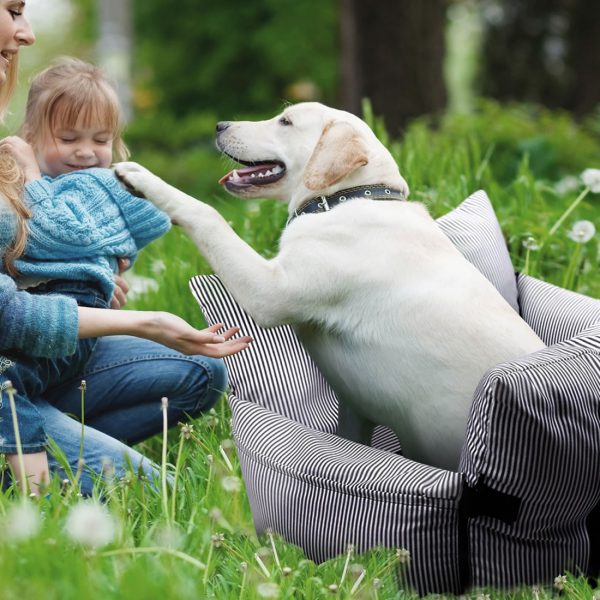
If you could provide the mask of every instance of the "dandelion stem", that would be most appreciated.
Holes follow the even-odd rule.
[[[179,443],[177,456],[175,466],[175,472],[173,480],[172,490],[171,507],[171,520],[174,521],[175,519],[176,504],[177,488],[177,483],[180,470],[180,464],[182,455],[184,440],[185,439],[183,433],[181,433]]]
[[[576,244],[572,254],[566,271],[562,283],[562,287],[566,289],[573,289],[575,280],[576,273],[578,269],[581,250],[581,244]]]
[[[163,435],[162,446],[161,469],[161,478],[162,498],[164,514],[165,518],[169,521],[168,492],[167,483],[167,444],[168,422],[167,412],[168,404],[168,398],[161,398],[161,405],[163,416]]]
[[[367,572],[363,569],[354,584],[350,591],[351,596],[355,594],[363,580]]]
[[[270,579],[271,575],[269,571],[264,563],[258,554],[259,553],[254,553],[254,557],[261,570],[266,577]]]
[[[278,554],[274,541],[273,535],[271,530],[268,530],[268,535],[273,552],[276,564],[279,570],[281,570],[281,564],[279,559]]]
[[[20,472],[20,484],[24,500],[27,496],[28,492],[28,484],[23,453],[17,416],[16,406],[14,397],[15,393],[15,390],[11,382],[8,382],[7,392],[9,399],[14,431],[17,450],[18,461]]]
[[[138,548],[124,548],[97,553],[97,556],[105,557],[110,556],[130,554],[149,554],[153,553],[160,554],[168,554],[180,559],[202,570],[206,569],[206,565],[200,561],[185,553],[171,548],[163,547],[140,547]]]
[[[80,441],[79,456],[77,466],[77,470],[74,479],[74,487],[78,487],[82,472],[84,463],[83,457],[84,453],[85,414],[85,401],[86,381],[81,379],[80,389],[81,393],[81,402],[80,400],[81,408],[80,414],[81,422],[81,430]]]
[[[225,450],[222,445],[219,445],[219,451],[229,471],[233,472],[234,470],[233,466]]]
[[[586,196],[590,192],[590,188],[586,187],[573,202],[565,211],[561,216],[551,228],[548,234],[548,238],[552,237],[556,232],[565,220],[575,209]]]
[[[242,599],[245,591],[245,587],[247,575],[247,570],[244,570],[242,575],[242,579],[240,587],[240,591],[239,596],[240,600]]]
[[[206,585],[208,580],[209,568],[211,563],[213,551],[213,547],[214,547],[213,543],[210,543],[209,547],[209,551],[207,559],[206,566],[203,578],[203,585],[207,586]]]
[[[350,561],[353,553],[354,547],[352,544],[349,544],[347,549],[347,553],[345,562],[342,574],[339,585],[339,587],[341,587],[346,577]]]

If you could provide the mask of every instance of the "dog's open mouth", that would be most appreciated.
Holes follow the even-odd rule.
[[[277,161],[257,161],[249,162],[243,161],[238,158],[230,157],[242,164],[245,168],[234,169],[219,180],[220,184],[225,186],[229,190],[233,191],[250,186],[260,186],[272,184],[280,179],[284,176],[286,169],[284,163]]]

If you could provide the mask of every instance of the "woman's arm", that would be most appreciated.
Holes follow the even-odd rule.
[[[179,317],[168,312],[142,311],[124,311],[79,307],[79,323],[78,336],[82,338],[115,335],[130,335],[152,340],[188,355],[199,354],[217,358],[232,355],[246,348],[253,340],[248,336],[243,336],[236,339],[231,339],[240,331],[237,326],[218,333],[224,328],[224,324],[216,324],[204,330],[197,330]]]

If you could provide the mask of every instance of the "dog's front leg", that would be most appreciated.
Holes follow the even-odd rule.
[[[367,419],[366,419],[355,410],[351,404],[340,398],[338,408],[338,425],[337,434],[342,437],[366,445],[370,445],[372,435],[375,424]]]
[[[267,260],[256,252],[236,234],[218,212],[210,206],[187,195],[170,185],[137,163],[128,162],[115,164],[115,175],[131,192],[146,198],[169,215],[173,222],[182,226],[237,301],[261,326],[274,326],[289,322],[293,316],[288,313],[292,305],[291,290],[283,269],[277,259]]]

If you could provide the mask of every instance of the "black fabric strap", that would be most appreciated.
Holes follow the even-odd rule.
[[[494,490],[480,480],[473,486],[469,486],[465,481],[458,508],[458,542],[460,586],[463,592],[472,584],[472,572],[470,556],[469,519],[477,517],[488,517],[496,519],[508,524],[512,524],[517,520],[521,504],[521,498]]]
[[[381,184],[360,186],[343,190],[328,196],[319,196],[311,199],[305,202],[297,209],[293,213],[288,220],[288,224],[297,217],[306,214],[311,214],[327,212],[342,203],[358,198],[376,200],[390,200],[401,201],[406,199],[404,192]]]
[[[589,560],[587,574],[591,584],[597,585],[600,575],[600,503],[598,503],[589,515],[586,523],[590,542],[590,547]]]

